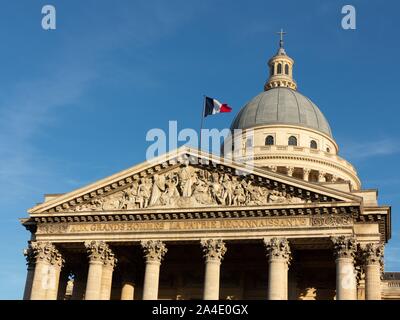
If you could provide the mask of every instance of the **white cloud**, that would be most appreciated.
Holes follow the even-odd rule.
[[[367,139],[362,142],[344,142],[341,149],[342,153],[346,158],[350,159],[354,159],[358,160],[381,156],[386,156],[396,154],[400,152],[400,144],[398,141],[391,138],[383,138],[381,139],[372,141]]]

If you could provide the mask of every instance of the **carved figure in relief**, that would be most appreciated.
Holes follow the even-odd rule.
[[[166,205],[172,205],[176,204],[174,199],[178,198],[180,196],[179,192],[177,188],[179,182],[177,177],[173,173],[169,173],[167,176],[166,183],[166,187],[165,191],[161,196],[162,201],[161,202]]]
[[[153,177],[153,181],[151,195],[149,206],[153,206],[159,204],[160,204],[160,198],[164,191],[165,193],[166,185],[165,176],[161,176],[157,174],[156,173]]]
[[[246,195],[243,186],[239,183],[237,184],[236,185],[234,191],[233,204],[238,206],[244,204],[246,200]]]
[[[183,198],[184,197],[191,197],[192,195],[193,189],[193,185],[197,180],[197,176],[193,167],[189,166],[185,166],[178,172],[180,182],[180,186]]]
[[[273,190],[269,193],[268,198],[268,202],[275,203],[281,203],[285,202],[286,198],[282,193],[276,190]]]
[[[139,208],[146,208],[148,205],[151,194],[152,185],[152,181],[150,179],[146,178],[141,178],[140,183],[138,190],[138,198]]]
[[[305,203],[303,199],[296,197],[285,191],[271,190],[255,181],[251,180],[247,177],[243,178],[225,173],[221,173],[214,171],[210,171],[185,165],[185,166],[169,172],[161,174],[156,174],[149,178],[143,177],[138,180],[134,180],[129,188],[108,195],[102,196],[80,205],[71,210],[78,211],[123,210],[141,209],[151,207],[175,206],[179,207],[225,205],[229,206],[233,205],[237,206],[246,205],[264,205],[268,203]]]
[[[223,186],[224,187],[223,200],[224,204],[228,205],[232,205],[233,204],[233,200],[234,194],[233,196],[234,186],[233,181],[231,181],[231,180],[227,174],[224,175]]]
[[[204,181],[199,179],[196,184],[195,187],[193,194],[194,198],[197,203],[202,204],[204,205],[213,203],[213,201],[211,197],[209,188],[208,184]]]

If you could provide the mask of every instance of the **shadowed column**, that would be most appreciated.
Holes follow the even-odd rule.
[[[365,274],[365,300],[381,300],[381,263],[383,262],[384,248],[382,244],[368,243],[362,250]]]
[[[223,257],[227,250],[225,244],[221,239],[205,239],[201,241],[201,245],[203,249],[205,261],[205,274],[204,287],[203,300],[219,300],[220,280],[220,267]]]
[[[288,269],[291,258],[291,253],[288,240],[284,238],[273,238],[271,239],[264,239],[264,243],[266,248],[269,266],[268,289],[268,300],[287,300],[288,296]]]
[[[143,292],[143,300],[157,300],[158,296],[159,281],[160,267],[163,256],[166,254],[167,250],[164,243],[160,241],[156,240],[151,240],[147,241],[142,241],[141,244],[142,248],[143,248],[146,261],[145,275],[144,279]]]
[[[29,300],[31,295],[33,281],[35,269],[35,263],[36,259],[35,258],[34,251],[30,245],[29,245],[27,249],[24,250],[24,256],[26,257],[27,265],[27,274],[24,292],[23,299],[24,300]]]
[[[334,251],[336,266],[336,300],[357,300],[357,295],[356,274],[354,266],[354,259],[356,248],[356,242],[353,237],[340,236],[336,237],[331,237],[334,245]]]
[[[100,300],[110,300],[111,295],[112,283],[113,273],[117,260],[114,255],[114,254],[110,248],[106,248],[104,255],[105,254],[103,267],[102,274],[101,285]]]
[[[49,285],[48,289],[46,293],[46,299],[49,300],[57,300],[58,296],[59,286],[60,275],[64,262],[64,260],[61,254],[55,249],[53,252],[52,257],[49,268],[50,268],[50,274],[52,278]]]
[[[89,267],[87,279],[86,291],[85,296],[85,300],[99,300],[100,298],[102,280],[103,266],[105,260],[106,254],[106,250],[109,249],[106,243],[102,241],[88,241],[84,243],[89,257]]]

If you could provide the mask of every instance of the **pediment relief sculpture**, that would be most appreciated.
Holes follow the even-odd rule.
[[[150,177],[143,177],[135,181],[127,188],[110,195],[104,195],[70,209],[70,211],[96,211],[119,210],[129,210],[151,208],[178,208],[220,206],[244,206],[274,204],[303,203],[307,202],[284,191],[272,190],[245,177],[240,177],[224,173],[214,172],[186,165],[162,174],[155,174]]]

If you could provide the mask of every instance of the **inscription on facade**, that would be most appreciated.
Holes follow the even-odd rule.
[[[96,223],[70,223],[48,224],[39,224],[37,234],[55,234],[96,233],[142,232],[145,231],[184,231],[207,230],[219,229],[223,230],[238,229],[264,229],[283,228],[326,227],[333,227],[350,225],[354,222],[351,217],[294,217],[235,219],[193,220],[177,221],[144,221]]]

